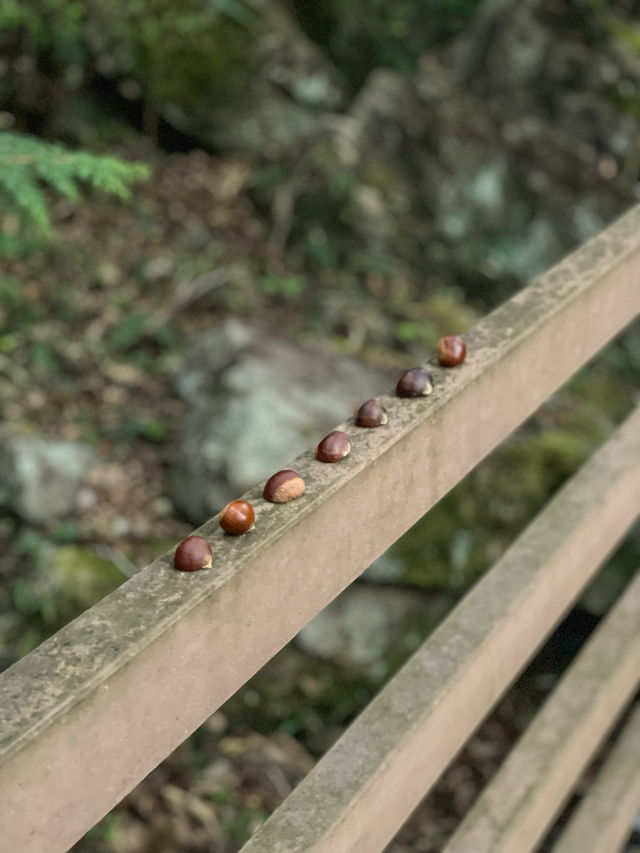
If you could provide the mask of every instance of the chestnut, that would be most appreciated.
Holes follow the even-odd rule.
[[[466,345],[460,336],[454,335],[448,335],[439,339],[436,346],[436,352],[437,358],[441,366],[450,367],[459,365],[465,360],[466,354]]]
[[[329,463],[339,461],[349,454],[351,447],[348,436],[342,431],[336,430],[329,433],[318,445],[316,449],[316,457],[319,461]]]
[[[244,500],[237,500],[230,503],[223,509],[219,523],[226,533],[235,536],[243,534],[249,530],[254,524],[255,516],[253,508],[250,503]]]
[[[269,502],[278,503],[285,503],[294,500],[302,495],[305,490],[305,485],[304,481],[295,471],[286,469],[278,472],[271,476],[265,485],[263,492],[263,498]]]
[[[182,571],[193,571],[211,567],[212,565],[212,547],[206,540],[199,536],[195,535],[191,535],[178,544],[174,556],[174,567]]]
[[[396,388],[397,395],[401,397],[417,397],[430,395],[433,390],[433,380],[431,374],[425,369],[421,367],[417,367],[406,371],[399,379]]]
[[[370,399],[361,405],[356,414],[355,418],[355,422],[358,426],[372,428],[386,424],[388,420],[387,413],[384,407],[375,399]]]

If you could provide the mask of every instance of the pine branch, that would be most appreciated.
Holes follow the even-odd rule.
[[[52,233],[46,187],[50,188],[59,195],[74,201],[81,199],[81,184],[125,200],[130,197],[130,183],[148,178],[149,168],[145,164],[125,162],[115,157],[95,155],[85,151],[73,151],[60,144],[44,142],[34,137],[10,131],[0,132],[0,209],[14,209],[19,213],[23,226],[32,228],[41,235],[50,237]]]

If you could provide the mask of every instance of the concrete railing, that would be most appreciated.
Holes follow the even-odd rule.
[[[246,495],[256,508],[256,532],[236,539],[223,536],[214,518],[197,531],[213,544],[213,569],[191,574],[173,570],[170,553],[160,558],[9,669],[0,679],[2,726],[0,734],[0,836],[3,850],[35,853],[66,850],[194,730],[309,621],[640,311],[640,208],[636,208],[487,317],[465,335],[469,356],[462,367],[450,371],[433,367],[437,387],[430,397],[414,401],[382,396],[390,421],[383,429],[363,430],[346,421],[353,452],[338,465],[321,465],[307,452],[290,464],[307,482],[305,497],[285,506],[264,503],[258,486]],[[246,846],[246,853],[376,851],[383,848],[638,516],[640,505],[640,412],[635,412],[571,480],[415,654]],[[637,687],[640,674],[640,581],[634,582],[588,644],[499,774],[450,842],[449,850],[532,850],[566,798],[577,777]],[[638,804],[610,793],[617,807],[603,851]],[[578,813],[559,850],[574,850],[589,829]],[[621,761],[626,788],[637,791],[637,771]],[[614,778],[620,774],[605,768],[601,785]]]

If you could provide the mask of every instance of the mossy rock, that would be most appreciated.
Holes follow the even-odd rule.
[[[120,585],[126,578],[122,571],[110,560],[99,555],[92,549],[72,544],[58,546],[47,560],[47,564],[41,572],[41,577],[63,609],[73,608],[81,611],[92,606]]]
[[[90,548],[69,543],[58,547],[43,541],[39,546],[39,553],[34,556],[35,568],[13,579],[5,591],[0,591],[0,612],[4,611],[0,634],[0,645],[6,646],[7,664],[28,653],[41,642],[118,587],[127,578],[116,564]]]
[[[316,128],[315,108],[333,107],[342,98],[336,72],[278,4],[270,2],[251,3],[240,0],[205,3],[193,0],[177,5],[169,0],[108,0],[92,6],[86,22],[86,41],[99,73],[116,81],[125,97],[144,102],[144,121],[150,131],[160,116],[174,127],[202,141],[202,145],[263,153],[268,146],[287,147]]]

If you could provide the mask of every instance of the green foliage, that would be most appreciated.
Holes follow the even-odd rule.
[[[210,4],[215,11],[243,25],[249,25],[254,19],[254,13],[248,6],[238,0],[209,0]]]
[[[62,145],[44,142],[34,137],[10,131],[5,131],[0,134],[0,203],[5,209],[13,207],[19,212],[22,224],[32,227],[43,236],[51,237],[52,231],[45,186],[73,202],[79,200],[81,194],[79,184],[84,183],[94,189],[125,199],[130,197],[129,183],[148,178],[149,170],[146,165],[139,163],[127,163],[111,156],[102,156],[83,151],[73,151]]]
[[[345,724],[372,698],[378,683],[367,673],[348,670],[324,659],[310,657],[294,647],[290,646],[275,657],[223,706],[223,712],[231,719],[241,719],[247,727],[266,734],[276,730],[294,736],[311,751],[320,754],[328,748],[332,730]]]
[[[260,291],[268,295],[281,297],[286,300],[296,299],[300,297],[306,289],[307,283],[305,277],[300,275],[293,274],[286,276],[265,275],[260,277],[259,282]]]
[[[267,819],[268,813],[265,809],[261,808],[256,809],[242,808],[229,820],[224,823],[222,827],[224,835],[231,839],[236,843],[243,844],[248,840],[258,827],[262,823]]]
[[[105,434],[110,438],[122,442],[131,442],[137,439],[143,439],[151,443],[162,443],[166,438],[168,431],[167,425],[161,420],[149,417],[129,417],[115,427],[105,430]]]
[[[0,592],[0,647],[5,646],[16,659],[29,652],[42,641],[121,584],[126,578],[115,564],[92,549],[69,543],[68,539],[74,535],[73,526],[69,523],[55,530],[55,539],[67,544],[55,545],[34,529],[27,528],[16,537],[14,548],[29,569],[14,577]]]
[[[29,0],[6,0],[0,7],[0,53],[29,59],[32,70],[29,80],[30,88],[34,83],[45,101],[36,105],[36,92],[23,90],[20,80],[11,73],[0,79],[0,103],[6,95],[12,95],[19,110],[25,100],[38,110],[48,110],[47,97],[50,83],[54,81],[58,90],[76,88],[95,65],[107,76],[135,75],[144,86],[146,74],[153,88],[163,75],[168,85],[181,80],[181,70],[172,59],[181,58],[206,72],[228,52],[228,44],[221,38],[217,51],[211,51],[210,33],[229,35],[229,25],[239,31],[252,24],[257,14],[242,0],[188,0],[180,5],[164,0]],[[38,62],[46,56],[46,63]]]
[[[366,3],[355,3],[351,0],[330,0],[324,3],[305,3],[298,0],[294,4],[296,14],[308,35],[327,49],[336,65],[340,68],[356,90],[374,67],[390,67],[402,72],[412,68],[419,56],[456,33],[467,19],[475,12],[480,0],[386,0],[370,0]]]
[[[108,336],[108,343],[111,349],[117,352],[124,352],[136,345],[144,333],[146,327],[147,319],[146,315],[135,312],[131,312],[123,317],[114,327],[110,332]]]
[[[120,814],[116,813],[110,813],[104,817],[101,821],[89,830],[85,837],[86,840],[98,843],[100,842],[112,844],[115,844],[122,831],[121,827],[122,819]]]
[[[7,275],[0,275],[0,304],[5,308],[6,318],[4,323],[0,319],[0,332],[4,333],[0,339],[0,352],[12,352],[18,344],[17,334],[23,327],[38,322],[42,319],[43,311],[42,306],[35,303],[25,294],[23,284],[18,278]]]
[[[244,94],[250,84],[251,43],[246,30],[257,17],[241,0],[187,0],[179,5],[166,0],[109,0],[91,5],[83,37],[88,51],[104,76],[133,81],[145,106],[145,120],[148,130],[152,130],[154,114],[170,112],[179,127],[181,117],[188,113],[192,121],[202,102],[215,106],[221,103],[234,102]]]
[[[479,465],[391,548],[391,557],[403,568],[402,581],[430,591],[463,593],[496,559],[543,507],[553,494],[589,457],[629,412],[631,404],[629,393],[640,362],[640,329],[631,329],[547,401],[540,413],[521,428]],[[602,584],[594,583],[584,601],[587,607],[600,616],[637,566],[640,550],[640,529],[638,525],[602,573]]]
[[[57,78],[59,70],[68,84],[79,78],[86,56],[82,39],[82,31],[86,14],[86,4],[79,0],[5,0],[0,5],[0,48],[4,54],[35,57],[42,53],[46,55],[48,72]],[[0,98],[11,77],[5,75],[0,86]]]
[[[0,31],[5,35],[12,30],[21,30],[27,44],[53,51],[55,58],[69,59],[76,49],[79,41],[80,26],[85,15],[85,4],[79,0],[41,0],[37,3],[21,0],[5,0],[0,7]]]

